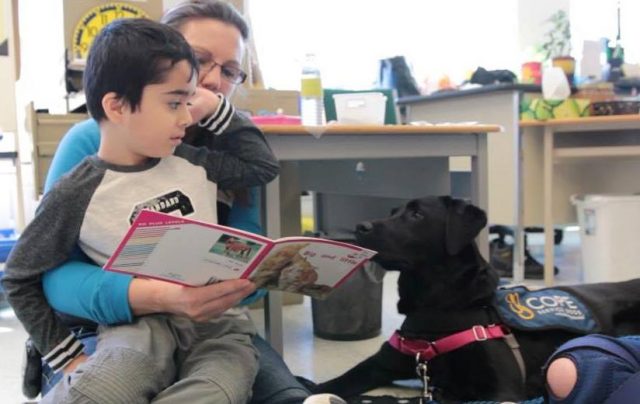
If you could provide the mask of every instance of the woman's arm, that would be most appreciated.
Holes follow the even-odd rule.
[[[136,315],[164,312],[186,316],[198,321],[204,321],[218,316],[241,301],[245,297],[255,291],[255,285],[248,280],[238,279],[196,288],[186,287],[166,282],[137,278],[127,275],[108,272],[95,265],[77,261],[70,261],[55,269],[47,272],[43,278],[44,290],[50,304],[55,310],[105,324],[130,323]],[[68,292],[74,289],[75,293]]]
[[[225,98],[221,97],[219,106],[215,113],[198,124],[202,129],[195,139],[189,143],[194,146],[202,146],[194,148],[187,144],[180,145],[176,150],[177,155],[205,168],[209,179],[217,184],[219,189],[231,190],[263,185],[271,181],[278,175],[279,165],[262,132],[246,117],[235,112],[235,109]]]
[[[261,195],[259,187],[254,187],[249,190],[248,201],[245,203],[241,202],[233,203],[230,211],[227,225],[231,227],[251,232],[257,234],[264,234],[260,218],[261,204]]]
[[[229,215],[228,226],[236,228],[258,234],[264,234],[262,228],[260,217],[261,205],[260,207],[261,196],[259,187],[255,187],[250,189],[249,199],[247,203],[233,203]],[[267,289],[258,289],[252,294],[248,296],[239,303],[241,305],[248,305],[263,298],[267,294]]]
[[[60,177],[67,173],[86,157],[97,152],[100,142],[100,136],[99,127],[96,121],[92,119],[88,119],[78,123],[71,127],[60,142],[50,165],[44,187],[45,194],[57,182]]]
[[[83,261],[77,254],[75,258],[65,262],[60,266],[45,273],[43,277],[43,285],[45,294],[50,304],[56,311],[91,320],[101,324],[130,323],[133,319],[133,314],[129,305],[129,290],[133,280],[131,275],[109,272],[89,262],[85,256]],[[75,293],[68,293],[71,289]]]

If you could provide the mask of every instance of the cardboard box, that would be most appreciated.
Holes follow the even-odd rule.
[[[520,119],[524,121],[533,121],[531,120],[545,121],[551,119],[563,119],[585,117],[590,115],[590,100],[586,99],[572,98],[564,100],[547,100],[540,98],[530,98],[524,97],[520,107]]]

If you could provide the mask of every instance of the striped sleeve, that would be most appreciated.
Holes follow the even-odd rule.
[[[231,103],[219,93],[220,102],[216,111],[210,116],[205,118],[198,123],[199,126],[205,128],[215,135],[219,135],[225,131],[231,122],[235,109]]]
[[[62,369],[83,352],[83,344],[72,334],[71,334],[51,350],[43,359],[47,362],[54,372],[57,372]]]

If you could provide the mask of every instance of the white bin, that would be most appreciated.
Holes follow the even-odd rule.
[[[357,93],[333,94],[336,110],[336,117],[338,122],[344,124],[383,124],[385,116],[386,97],[383,93],[377,92],[361,92]]]
[[[587,283],[623,281],[633,278],[640,277],[640,195],[585,195],[572,197],[572,203],[576,206],[580,229],[583,276],[583,281]]]

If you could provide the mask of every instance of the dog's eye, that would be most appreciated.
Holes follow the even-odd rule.
[[[417,210],[414,210],[410,212],[410,216],[411,218],[416,220],[420,220],[424,218],[424,216],[421,212]]]

